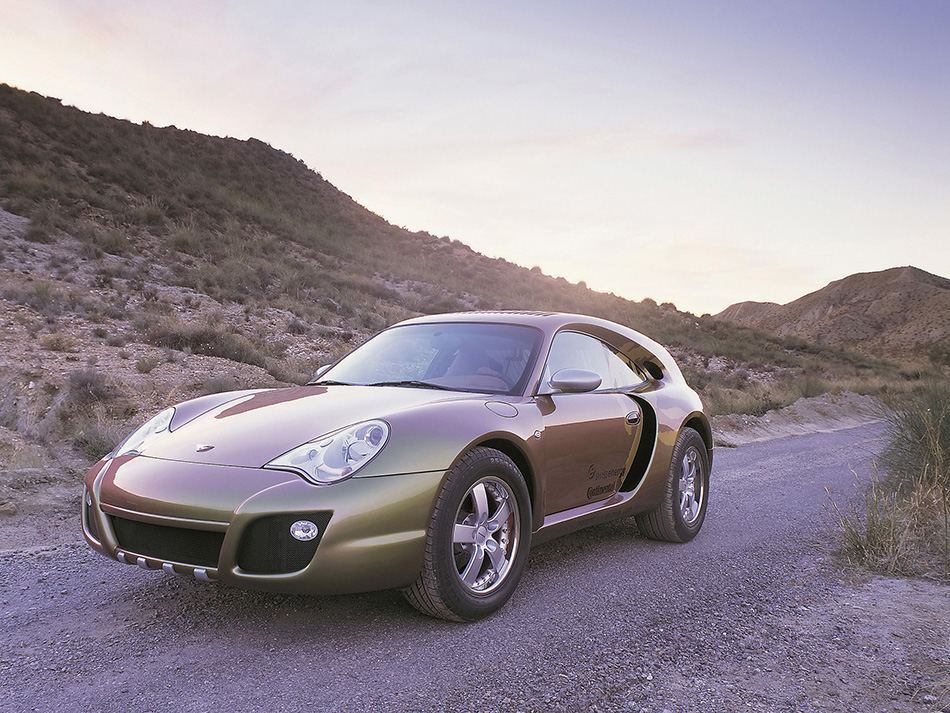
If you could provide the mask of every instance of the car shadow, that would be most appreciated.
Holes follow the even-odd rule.
[[[104,595],[102,604],[112,609],[113,620],[135,622],[139,625],[183,629],[220,635],[220,629],[265,632],[284,640],[302,631],[319,631],[329,626],[354,632],[367,631],[378,633],[381,627],[401,626],[412,622],[415,627],[457,627],[456,623],[438,621],[416,612],[396,590],[330,596],[285,594],[248,590],[130,568],[114,581],[121,584]],[[585,560],[614,561],[622,557],[635,559],[642,554],[664,544],[645,539],[639,532],[633,518],[594,526],[533,547],[516,598],[522,601],[530,600],[533,588],[545,587],[554,582],[577,579]]]

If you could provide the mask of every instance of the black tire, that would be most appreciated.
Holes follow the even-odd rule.
[[[679,434],[673,452],[669,475],[662,504],[655,511],[635,516],[638,527],[645,536],[652,539],[680,543],[690,541],[700,532],[705,516],[708,503],[709,474],[710,470],[706,445],[699,433],[693,429],[686,427]]]
[[[434,617],[458,622],[474,621],[494,613],[509,600],[520,580],[530,548],[531,526],[530,500],[524,478],[518,468],[508,456],[494,449],[477,447],[463,457],[449,472],[437,499],[427,535],[423,565],[418,580],[402,591],[405,597],[417,610]]]

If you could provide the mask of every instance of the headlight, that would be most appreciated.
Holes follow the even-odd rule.
[[[388,440],[390,428],[386,421],[372,420],[351,426],[313,440],[298,447],[267,463],[264,467],[292,471],[319,485],[335,483],[350,477],[367,464],[382,450]]]
[[[115,450],[105,458],[109,459],[129,454],[138,454],[148,445],[164,435],[170,432],[170,425],[175,412],[175,408],[168,408],[157,415],[136,430],[118,445]]]

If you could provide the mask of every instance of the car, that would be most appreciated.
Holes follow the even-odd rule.
[[[652,539],[686,543],[700,532],[707,509],[714,439],[701,403],[665,347],[632,329],[598,318],[562,313],[501,311],[422,316],[390,326],[326,368],[308,385],[205,395],[164,410],[136,430],[86,473],[81,511],[84,537],[94,550],[122,563],[251,589],[317,595],[397,589],[422,613],[453,621],[475,621],[498,610],[510,599],[520,580],[532,545],[606,521],[634,517],[640,532]]]

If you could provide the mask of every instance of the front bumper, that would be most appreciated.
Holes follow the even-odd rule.
[[[135,457],[95,465],[86,476],[82,505],[82,522],[85,539],[95,551],[121,562],[246,588],[301,594],[337,594],[403,587],[414,582],[420,570],[432,507],[445,472],[441,471],[374,477],[357,477],[329,486],[315,486],[294,475],[277,471],[196,464]],[[306,543],[290,537],[290,524],[304,519],[316,524],[319,535]]]

